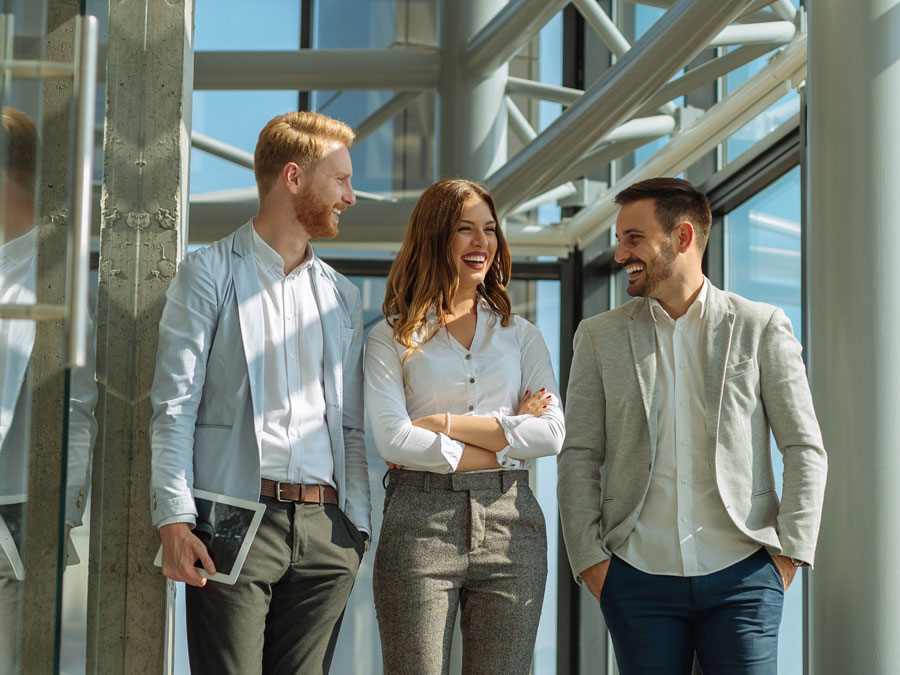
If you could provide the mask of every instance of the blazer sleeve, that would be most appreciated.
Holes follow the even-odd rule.
[[[150,394],[153,411],[150,426],[151,454],[151,511],[153,523],[158,526],[164,521],[171,522],[175,519],[193,523],[197,511],[192,495],[194,481],[193,462],[194,433],[198,410],[206,377],[206,366],[218,318],[218,294],[206,249],[197,252],[182,263],[168,289],[160,323],[155,374]]]
[[[558,501],[563,534],[571,567],[576,580],[580,584],[580,572],[610,557],[602,546],[600,522],[602,499],[600,470],[606,460],[606,405],[602,370],[594,344],[594,337],[582,322],[575,334],[574,350],[566,399],[566,417],[567,431],[562,450],[558,457]]]
[[[781,309],[776,309],[771,316],[762,338],[759,355],[761,396],[778,449],[782,453],[784,466],[781,502],[777,519],[777,527],[783,555],[795,558],[810,565],[814,563],[815,550],[821,518],[827,472],[827,459],[821,434],[814,410],[805,367],[801,357],[801,347],[793,334],[790,322]]]
[[[352,338],[343,366],[343,410],[341,415],[345,460],[345,478],[347,491],[345,509],[346,516],[360,529],[371,535],[371,505],[369,480],[364,432],[363,377],[363,338],[364,328],[361,302],[358,292],[354,292],[350,305],[352,328]]]

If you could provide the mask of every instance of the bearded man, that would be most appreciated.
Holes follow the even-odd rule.
[[[256,217],[227,237],[190,255],[181,265],[169,289],[159,329],[159,345],[153,389],[151,513],[163,543],[162,572],[168,578],[185,582],[189,657],[193,673],[328,673],[343,611],[371,532],[369,486],[363,434],[362,367],[363,322],[359,292],[350,282],[316,257],[308,240],[335,237],[341,212],[355,203],[349,150],[355,134],[346,124],[312,112],[294,112],[275,117],[260,132],[253,166],[260,196]],[[215,567],[200,539],[192,531],[198,514],[193,497],[194,488],[265,504],[264,515],[236,584],[215,583]],[[210,584],[194,566],[198,560],[211,578]]]
[[[784,594],[798,567],[813,565],[822,508],[827,462],[798,343],[782,310],[716,289],[702,273],[702,260],[712,220],[707,196],[685,180],[657,177],[633,185],[618,194],[616,261],[628,272],[628,293],[638,298],[609,312],[584,320],[576,332],[566,408],[567,436],[559,458],[558,493],[565,543],[576,580],[585,583],[601,605],[622,675],[650,673],[690,674],[695,652],[704,673],[776,674],[777,648]],[[784,459],[782,498],[777,495],[769,443],[770,431]]]

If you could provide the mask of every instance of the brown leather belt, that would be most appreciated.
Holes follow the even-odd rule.
[[[297,484],[293,484],[261,478],[261,496],[271,497],[282,502],[293,502],[327,504],[338,504],[338,498],[336,489],[330,486]]]

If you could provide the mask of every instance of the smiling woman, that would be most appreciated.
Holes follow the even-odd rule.
[[[383,310],[387,319],[371,329],[366,352],[366,407],[377,449],[389,465],[384,517],[375,562],[373,585],[386,672],[443,673],[448,668],[454,617],[461,606],[465,661],[478,663],[483,672],[529,673],[547,573],[545,519],[529,485],[527,469],[536,457],[558,454],[565,431],[549,353],[536,327],[512,313],[507,290],[511,261],[491,197],[480,185],[464,180],[444,180],[425,190],[411,217],[404,243],[390,271]]]

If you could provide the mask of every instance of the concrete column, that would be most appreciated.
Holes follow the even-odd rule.
[[[900,249],[900,128],[897,112],[900,101],[900,64],[897,37],[900,33],[900,0],[817,0],[809,3],[808,127],[809,131],[810,359],[813,394],[831,465],[815,571],[810,575],[810,672],[819,675],[858,673],[873,675],[896,673],[900,659],[900,440],[897,421],[900,410],[900,320],[900,266],[897,262]]]
[[[460,66],[460,56],[465,44],[507,4],[505,0],[444,0],[441,4],[441,30],[442,72],[439,82],[439,136],[438,178],[459,177],[481,181],[504,164],[507,158],[507,119],[504,99],[508,66],[504,64],[493,73],[485,77],[468,72]]]
[[[189,143],[192,64],[193,0],[122,0],[110,4],[100,250],[97,371],[100,390],[97,414],[101,429],[95,451],[88,612],[88,673],[159,673],[165,671],[166,583],[152,564],[160,539],[149,518],[150,453],[148,428],[151,412],[149,393],[154,371],[158,325],[163,295],[186,248],[187,230]]]
[[[60,504],[65,482],[65,462],[61,460],[67,439],[64,422],[68,396],[65,373],[61,359],[63,321],[36,322],[33,352],[31,423],[28,469],[28,500],[26,518],[24,606],[22,616],[22,673],[41,675],[55,672],[59,646],[62,569],[59,553],[64,540]],[[43,83],[39,180],[37,197],[38,217],[38,245],[36,303],[64,305],[66,288],[67,204],[69,195],[68,158],[70,151],[71,80],[48,80]],[[74,58],[75,18],[79,11],[79,0],[50,0],[47,4],[46,42],[43,56],[46,60],[72,63]]]

